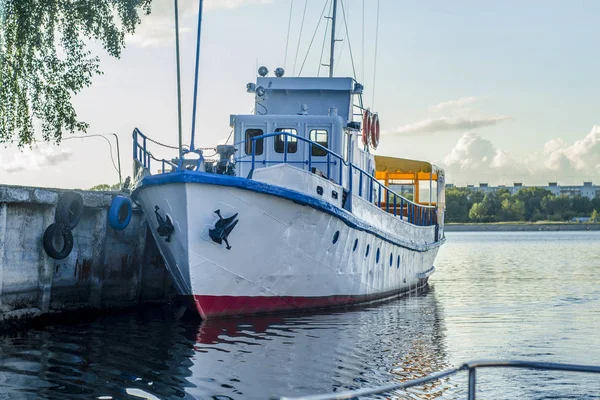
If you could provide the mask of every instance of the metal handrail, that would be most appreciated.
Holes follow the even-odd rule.
[[[256,141],[267,138],[281,135],[285,137],[284,143],[283,160],[267,161],[266,158],[260,162],[285,163],[302,163],[307,164],[310,171],[313,164],[327,163],[327,178],[331,177],[332,165],[339,168],[339,179],[335,183],[343,187],[343,175],[344,167],[347,167],[348,175],[348,193],[353,195],[353,172],[359,172],[359,183],[358,196],[365,199],[380,208],[385,207],[386,211],[404,220],[404,210],[406,210],[406,221],[412,224],[422,226],[432,226],[436,224],[435,211],[436,207],[418,204],[405,198],[380,182],[371,174],[350,162],[346,162],[341,156],[316,142],[287,132],[275,132],[258,136],[252,138],[251,169],[249,176],[251,179],[256,163]],[[152,159],[162,163],[162,171],[165,172],[165,166],[169,166],[175,171],[182,171],[182,158],[179,166],[168,160],[155,158],[147,148],[147,141],[152,141],[137,128],[135,128],[132,135],[133,139],[133,158],[141,163],[144,168],[150,169]],[[310,154],[307,160],[299,161],[288,161],[288,149],[289,137],[307,143],[320,149],[326,153],[327,161],[313,161]],[[365,180],[369,193],[364,193],[363,189]],[[244,145],[247,141],[236,142],[236,145]],[[382,200],[382,192],[385,192],[385,204]],[[377,190],[377,197],[374,198],[375,187]],[[389,200],[393,195],[393,205]],[[197,171],[202,157],[198,161]],[[334,162],[330,161],[333,156]]]
[[[147,150],[147,144],[148,138],[137,128],[135,128],[132,134],[133,140],[133,158],[142,164],[146,168],[150,171],[151,159],[161,162],[162,166],[162,170],[164,173],[166,165],[171,166],[175,171],[179,170],[179,166],[170,161],[165,159],[159,159],[153,156],[152,153]],[[138,136],[141,137],[142,145],[139,144],[138,140]]]
[[[421,385],[453,375],[461,371],[468,371],[469,375],[468,385],[468,400],[475,400],[476,396],[476,370],[479,368],[512,368],[561,371],[592,373],[600,373],[600,366],[541,362],[534,362],[518,360],[508,361],[485,360],[481,361],[473,361],[465,363],[459,366],[435,373],[416,379],[399,383],[380,386],[372,388],[368,388],[335,393],[293,397],[280,397],[280,400],[335,400],[350,399],[370,395],[381,394]]]
[[[287,132],[274,132],[253,137],[250,139],[252,143],[251,162],[251,169],[249,177],[252,177],[256,162],[256,141],[281,135],[285,137],[284,143],[283,160],[273,161],[264,160],[258,161],[264,163],[298,163],[298,161],[288,161],[288,147],[289,137],[307,143],[320,149],[326,153],[327,161],[327,171],[326,176],[330,180],[331,172],[331,164],[337,166],[339,161],[339,177],[338,181],[332,180],[337,184],[343,187],[343,170],[344,166],[348,168],[348,190],[352,195],[353,191],[353,171],[359,172],[359,186],[358,195],[381,208],[384,203],[386,211],[400,217],[401,221],[403,218],[404,206],[406,206],[408,222],[416,225],[427,226],[435,225],[436,221],[434,215],[436,207],[418,204],[405,198],[380,182],[371,174],[358,167],[350,162],[346,162],[340,155],[312,140]],[[312,155],[309,154],[307,160],[301,162],[308,165],[309,170],[316,161],[312,161]],[[367,178],[368,196],[363,195],[363,176]],[[373,194],[375,186],[377,189],[377,197],[375,200]],[[393,210],[390,202],[390,194],[393,195]],[[236,145],[244,145],[247,141],[236,142]],[[385,192],[385,203],[382,202],[382,192]],[[335,159],[331,163],[331,157]],[[398,208],[402,211],[398,214]]]

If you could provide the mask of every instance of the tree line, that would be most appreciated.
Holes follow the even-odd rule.
[[[521,189],[516,193],[512,195],[508,189],[501,189],[485,194],[480,191],[474,191],[464,188],[446,188],[446,222],[456,222],[460,223],[473,222],[548,221],[568,221],[575,217],[590,217],[594,220],[600,222],[600,197],[591,199],[581,196],[554,195],[546,189],[530,187]]]

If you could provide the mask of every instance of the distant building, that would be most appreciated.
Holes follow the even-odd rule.
[[[570,197],[579,196],[586,197],[592,199],[600,196],[600,185],[593,185],[593,183],[588,181],[589,182],[583,182],[583,185],[578,185],[562,186],[555,182],[549,182],[547,186],[524,186],[522,182],[516,182],[511,186],[500,185],[498,186],[489,186],[489,184],[484,182],[477,186],[470,184],[465,187],[472,191],[478,191],[485,194],[497,191],[501,189],[507,189],[512,194],[516,194],[520,189],[534,187],[547,190],[556,196],[565,195]],[[454,187],[454,184],[448,184],[447,187]]]

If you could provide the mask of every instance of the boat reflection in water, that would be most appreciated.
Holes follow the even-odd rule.
[[[127,315],[105,316],[92,321],[57,325],[2,337],[0,341],[0,392],[15,397],[88,399],[92,398],[113,399],[132,398],[237,399],[266,398],[284,395],[299,395],[371,386],[397,380],[411,379],[448,367],[442,314],[433,291],[376,305],[337,312],[266,316],[252,318],[200,321],[195,315],[178,318],[173,308],[160,308]],[[449,395],[450,383],[439,382],[432,386],[412,390],[410,398],[430,398]]]
[[[194,348],[195,352],[192,381],[198,387],[188,392],[198,396],[221,395],[237,398],[260,398],[309,394],[359,388],[371,385],[413,379],[449,367],[445,352],[443,320],[434,293],[430,292],[406,299],[401,299],[380,305],[360,308],[350,311],[335,313],[314,313],[291,316],[267,316],[251,318],[222,320],[209,320],[198,326]],[[440,397],[453,387],[446,382],[437,382],[426,387],[411,390],[410,398],[431,398]]]

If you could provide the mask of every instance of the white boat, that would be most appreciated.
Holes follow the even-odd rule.
[[[134,173],[137,178],[132,197],[142,208],[179,294],[188,298],[202,318],[339,306],[390,298],[423,287],[434,270],[434,261],[439,248],[444,242],[444,171],[428,162],[376,156],[372,153],[379,141],[379,117],[361,103],[363,86],[350,77],[286,77],[282,68],[277,68],[271,77],[266,67],[260,67],[256,83],[248,83],[246,90],[255,96],[256,110],[253,115],[232,115],[229,122],[234,132],[234,144],[217,146],[218,160],[209,160],[193,144],[172,161],[160,160],[160,173],[152,174],[151,167],[157,168],[148,149],[148,139],[138,129],[134,131]],[[398,192],[408,187],[415,200],[409,200]]]

